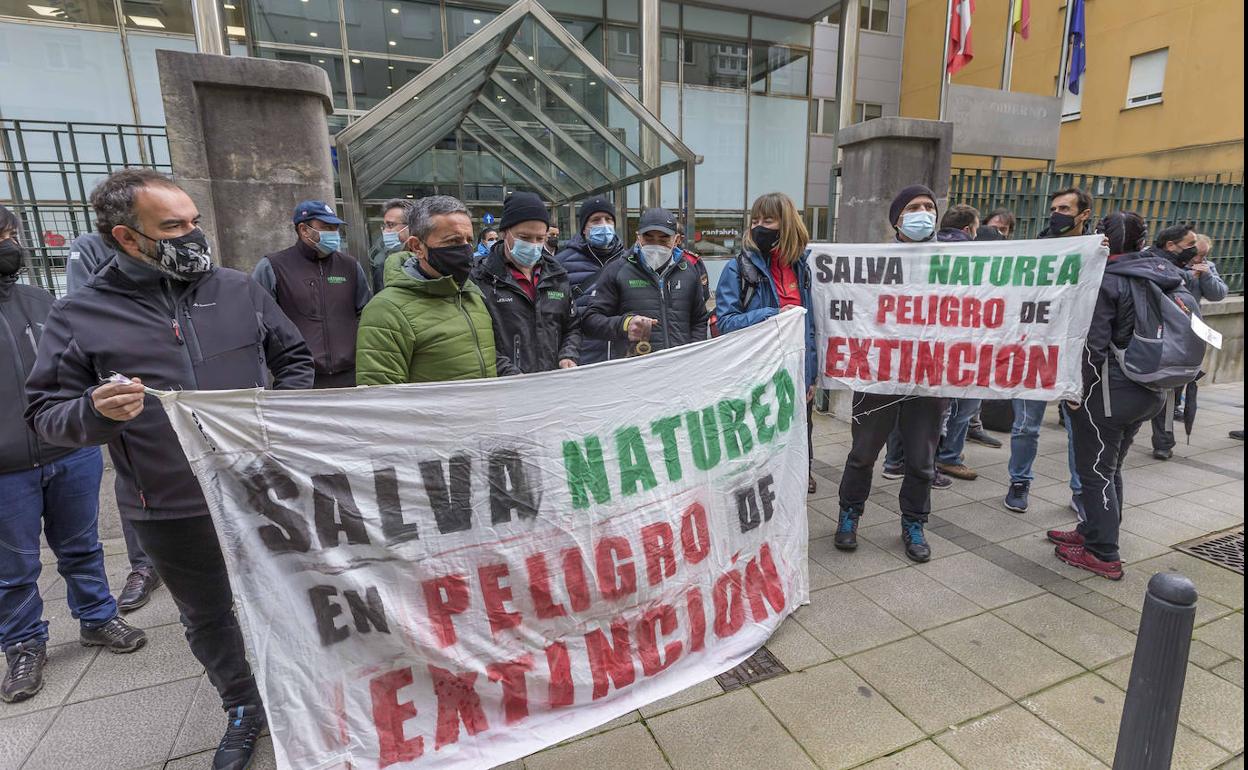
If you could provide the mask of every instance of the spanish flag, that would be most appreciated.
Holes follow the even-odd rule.
[[[1011,5],[1012,27],[1014,33],[1019,35],[1025,40],[1029,39],[1030,29],[1030,0],[1011,0]]]

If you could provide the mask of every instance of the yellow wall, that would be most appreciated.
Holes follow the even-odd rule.
[[[1141,177],[1174,178],[1244,171],[1244,0],[1086,0],[1087,67],[1082,84],[1082,118],[1062,124],[1057,165],[1059,170]],[[901,91],[901,115],[935,119],[938,111],[946,0],[908,0]],[[1054,95],[1066,6],[1061,0],[1032,0],[1031,39],[1016,37],[1012,85],[1014,91]],[[978,0],[973,22],[974,60],[954,77],[954,83],[999,89],[1008,0]],[[1131,56],[1169,47],[1163,103],[1124,110]],[[987,166],[987,158],[955,157],[956,165]],[[1037,168],[1035,160],[1007,163],[1006,168]]]

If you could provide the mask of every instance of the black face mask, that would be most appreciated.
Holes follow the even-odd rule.
[[[472,244],[463,244],[454,246],[442,247],[426,247],[427,259],[430,266],[443,276],[450,276],[462,287],[467,279],[472,267]]]
[[[758,248],[761,256],[765,257],[769,257],[773,249],[777,246],[780,239],[780,231],[760,225],[751,228],[751,237],[755,244]]]
[[[10,277],[16,275],[21,269],[24,259],[24,250],[15,239],[7,239],[0,242],[0,277]]]
[[[1049,223],[1049,233],[1052,235],[1059,235],[1066,234],[1075,227],[1075,217],[1057,212],[1050,214]]]
[[[1182,250],[1176,254],[1174,256],[1180,266],[1187,266],[1196,257],[1198,252],[1197,248],[1194,246]]]

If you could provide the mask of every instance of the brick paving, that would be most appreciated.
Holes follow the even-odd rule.
[[[837,480],[850,441],[847,424],[817,415],[814,457],[820,492],[809,499],[811,602],[786,621],[766,646],[791,673],[727,692],[713,678],[507,768],[872,768],[1102,768],[1112,761],[1145,584],[1157,570],[1179,570],[1194,580],[1200,596],[1173,764],[1174,768],[1244,768],[1244,580],[1241,575],[1173,549],[1176,544],[1244,524],[1244,450],[1226,431],[1244,426],[1243,384],[1203,387],[1196,432],[1168,463],[1152,460],[1145,428],[1128,461],[1122,547],[1128,575],[1116,584],[1056,562],[1042,530],[1071,524],[1065,438],[1052,409],[1042,439],[1030,511],[1019,516],[1003,509],[1008,448],[994,450],[968,444],[967,461],[982,477],[933,494],[932,561],[918,566],[906,560],[899,537],[895,481],[878,483],[862,522],[860,549],[849,555],[833,549]],[[184,642],[175,607],[164,589],[130,618],[149,631],[149,646],[129,657],[79,647],[59,575],[47,568],[41,578],[52,635],[45,690],[29,702],[0,706],[0,769],[207,768],[224,723],[215,694]],[[128,569],[113,510],[102,522],[110,580],[119,587]],[[273,768],[272,748],[266,737],[253,768]]]

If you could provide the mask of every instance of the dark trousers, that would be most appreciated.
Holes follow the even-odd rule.
[[[1164,395],[1127,382],[1120,387],[1112,387],[1109,394],[1112,416],[1106,416],[1104,398],[1099,386],[1095,387],[1081,408],[1067,411],[1067,423],[1071,431],[1076,466],[1081,486],[1080,496],[1087,519],[1079,523],[1078,530],[1084,537],[1087,550],[1104,561],[1119,561],[1118,541],[1123,499],[1122,464],[1136,434],[1144,423],[1154,417],[1164,404]]]
[[[1167,414],[1166,410],[1162,409],[1152,420],[1152,446],[1154,450],[1169,450],[1174,448],[1176,444],[1172,417],[1173,407],[1181,402],[1186,388],[1179,388],[1174,391],[1172,404],[1171,415]],[[1167,427],[1167,422],[1171,423]]]
[[[211,518],[206,514],[198,517],[166,520],[137,520],[133,522],[143,546],[179,608],[189,646],[219,694],[225,709],[243,705],[261,705],[261,698],[247,660],[241,631],[233,610],[233,596],[228,580],[226,567]]]
[[[132,571],[149,570],[153,569],[151,560],[144,551],[132,523],[126,519],[122,519],[121,524],[129,562]]]
[[[890,395],[855,393],[852,424],[852,446],[846,462],[839,490],[840,508],[862,511],[871,489],[874,465],[890,434],[896,425],[904,452],[905,475],[900,490],[899,499],[902,519],[926,523],[930,510],[930,494],[934,471],[934,462],[946,400],[932,397],[908,398]]]

